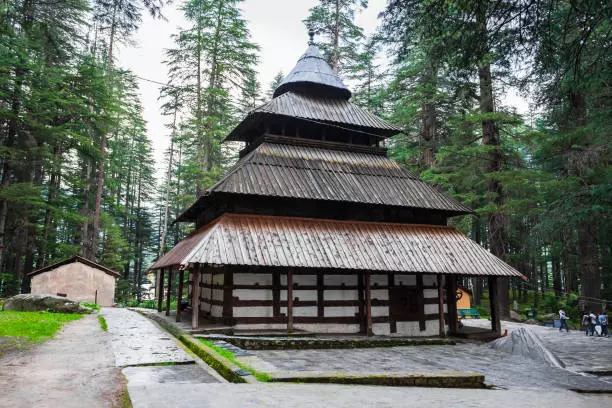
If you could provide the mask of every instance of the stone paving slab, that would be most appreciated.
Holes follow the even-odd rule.
[[[455,370],[475,372],[484,374],[486,384],[504,388],[531,388],[548,389],[552,388],[596,390],[612,390],[612,384],[592,375],[585,375],[558,368],[554,368],[542,363],[497,351],[482,343],[464,343],[453,346],[430,346],[360,349],[330,350],[259,350],[254,352],[259,359],[284,371],[340,371],[363,372],[368,371],[391,372],[430,372]],[[253,368],[258,370],[257,359],[253,359]]]
[[[160,363],[175,363],[194,362],[193,358],[179,346],[170,334],[162,330],[150,320],[133,311],[121,308],[102,308],[100,312],[106,320],[108,327],[108,332],[112,337],[112,344],[115,356],[115,366],[122,367],[136,365]]]
[[[187,365],[157,366],[133,367],[127,367],[122,370],[127,379],[129,384],[140,386],[152,386],[156,384],[163,384],[167,383],[178,384],[190,384],[217,383],[218,380],[199,366],[195,364]]]
[[[316,384],[271,384],[267,383],[238,385],[232,384],[155,384],[151,386],[128,383],[128,388],[134,408],[230,408],[299,408],[372,408],[439,407],[443,406],[469,408],[473,407],[544,408],[574,407],[595,408],[612,406],[612,395],[585,395],[562,390],[497,390],[475,389],[439,389],[412,387],[355,386]]]

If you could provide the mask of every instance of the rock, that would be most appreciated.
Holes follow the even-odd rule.
[[[564,368],[565,366],[561,360],[552,353],[545,345],[537,334],[530,328],[521,327],[512,331],[509,336],[499,338],[491,342],[490,345],[493,348],[510,354],[548,363],[551,367]]]
[[[555,320],[556,317],[557,319],[557,315],[554,313],[549,313],[551,314],[547,314],[540,317],[540,320],[549,322]]]
[[[72,301],[64,297],[48,294],[20,294],[7,299],[3,306],[3,310],[26,311],[45,311],[47,310],[58,313],[81,313],[85,311],[78,302]]]
[[[522,315],[519,313],[513,310],[511,310],[510,313],[510,319],[514,321],[520,322],[524,319]]]
[[[527,320],[522,323],[528,324],[535,325],[541,325],[540,322],[534,319],[527,319]]]

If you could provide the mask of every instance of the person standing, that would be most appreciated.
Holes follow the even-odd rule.
[[[608,317],[605,312],[601,314],[600,314],[598,319],[602,329],[602,336],[604,335],[607,337],[609,337],[608,323]]]
[[[589,314],[590,312],[585,311],[583,314],[581,323],[585,329],[585,335],[587,335],[588,337],[590,330],[590,318]]]
[[[569,332],[569,330],[567,322],[567,317],[565,312],[563,308],[562,307],[559,311],[560,321],[560,325],[559,332],[560,330],[560,333],[565,326],[566,332]]]
[[[595,314],[591,311],[589,313],[590,332],[591,334],[589,335],[593,336],[595,333],[595,329],[597,322],[597,318]]]

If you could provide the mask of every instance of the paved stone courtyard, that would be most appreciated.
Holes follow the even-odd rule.
[[[567,369],[557,368],[529,359],[495,350],[487,344],[469,341],[452,346],[424,346],[360,349],[324,350],[255,350],[251,352],[258,358],[250,358],[250,363],[255,369],[286,371],[330,371],[385,372],[405,371],[430,372],[456,370],[477,372],[485,375],[485,382],[490,385],[506,389],[526,388],[535,389],[559,389],[601,390],[612,391],[612,382],[609,378],[586,374],[581,372],[595,365],[601,369],[612,361],[612,343],[610,338],[587,338],[580,332],[560,333],[555,329],[532,326],[552,351],[562,350],[558,354],[561,359],[566,359],[568,363]],[[505,326],[510,330],[521,326],[509,324]],[[593,365],[585,364],[591,359]],[[600,358],[594,358],[597,352]]]

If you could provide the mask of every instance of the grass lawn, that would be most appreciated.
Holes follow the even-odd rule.
[[[40,342],[53,337],[56,332],[61,328],[64,323],[80,319],[84,315],[78,314],[46,313],[34,312],[0,311],[0,337],[10,337],[23,339],[29,342]]]

